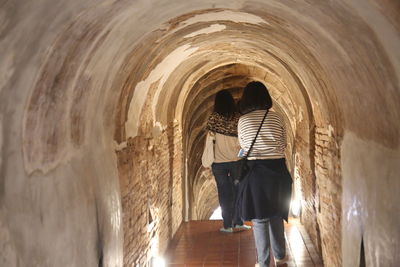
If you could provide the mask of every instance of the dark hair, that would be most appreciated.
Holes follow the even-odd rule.
[[[225,89],[218,92],[215,97],[214,105],[214,109],[213,111],[225,117],[229,118],[233,116],[236,112],[237,110],[235,102],[231,94],[228,90]]]
[[[272,99],[265,85],[261,82],[256,81],[252,81],[246,85],[243,92],[242,97],[239,103],[239,109],[242,114],[246,114],[255,110],[266,110],[272,108]]]

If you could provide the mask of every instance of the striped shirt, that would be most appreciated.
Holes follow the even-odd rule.
[[[285,126],[283,120],[279,114],[270,110],[257,137],[256,141],[249,155],[248,159],[271,159],[284,158],[285,156],[284,152],[286,145],[286,135]],[[239,142],[242,149],[247,152],[250,147],[265,114],[266,110],[255,110],[240,117],[238,124],[238,132]]]

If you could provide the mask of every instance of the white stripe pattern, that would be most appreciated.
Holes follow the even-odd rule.
[[[249,156],[249,159],[270,159],[283,158],[285,157],[284,153],[286,146],[286,132],[283,120],[278,113],[270,110],[265,120],[258,136]],[[250,147],[265,114],[266,110],[256,110],[240,117],[238,124],[238,132],[239,142],[242,149],[247,152]]]

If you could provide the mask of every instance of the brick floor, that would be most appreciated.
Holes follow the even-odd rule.
[[[256,260],[256,252],[252,230],[240,231],[232,233],[223,233],[218,230],[222,225],[222,221],[192,221],[182,224],[165,254],[167,266],[174,267],[199,267],[207,266],[254,267]],[[290,224],[285,224],[285,233],[287,249],[287,253],[289,257],[289,262],[279,266],[287,267],[322,267],[323,264],[304,228],[296,219],[289,219]],[[273,267],[275,264],[272,259],[270,266]]]

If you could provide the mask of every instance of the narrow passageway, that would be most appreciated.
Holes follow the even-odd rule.
[[[311,264],[329,267],[354,267],[364,263],[369,267],[400,266],[400,195],[397,191],[400,187],[400,2],[396,0],[189,0],[85,0],[53,1],[0,0],[0,265],[10,267],[46,267],[61,266],[100,267],[148,267],[175,242],[177,248],[168,252],[177,261],[196,260],[203,264],[214,256],[218,266],[227,259],[252,266],[255,252],[250,232],[228,235],[219,234],[217,222],[206,222],[219,204],[213,173],[201,165],[207,117],[211,114],[214,94],[223,89],[229,90],[238,101],[244,86],[251,80],[261,81],[267,86],[274,103],[272,110],[283,118],[287,131],[286,161],[293,180],[293,201],[299,208],[300,225],[291,222],[286,229],[289,250],[293,257],[291,265]],[[207,256],[208,247],[215,248],[217,243],[220,253]]]
[[[192,221],[182,224],[170,245],[165,254],[166,265],[170,267],[215,267],[219,266],[234,267],[254,267],[256,260],[256,252],[252,230],[239,231],[232,233],[222,233],[218,230],[222,221],[216,220],[214,221]],[[297,219],[290,218],[289,223],[285,225],[285,233],[288,261],[280,266],[285,267],[322,267],[323,264],[312,242],[304,228]],[[275,263],[272,259],[269,267],[274,267]]]

